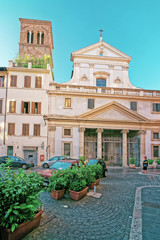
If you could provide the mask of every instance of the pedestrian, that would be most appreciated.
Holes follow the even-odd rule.
[[[145,158],[143,162],[143,173],[146,173],[147,174],[148,161],[146,155]]]

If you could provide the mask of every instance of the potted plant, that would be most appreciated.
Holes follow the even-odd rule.
[[[129,167],[130,168],[135,168],[135,159],[134,158],[130,158]]]
[[[156,164],[156,168],[160,168],[160,159],[157,159],[156,162],[157,166]]]
[[[154,168],[154,163],[153,165],[154,161],[153,159],[148,159],[148,168]]]
[[[67,185],[66,177],[64,173],[65,172],[58,170],[60,171],[58,171],[53,175],[49,178],[49,184],[47,190],[51,192],[51,197],[57,200],[59,200],[63,198],[64,197],[65,189]]]
[[[95,164],[97,165],[90,165],[91,171],[95,173],[95,179],[96,177],[95,185],[99,185],[100,179],[102,176],[102,171],[103,173],[102,168],[103,167],[99,164]],[[94,189],[94,186],[93,187]]]
[[[22,169],[20,169],[16,172],[8,167],[0,166],[0,174],[1,172],[0,179],[0,233],[1,238],[7,240],[18,240],[22,238],[34,229],[39,226],[40,222],[41,215],[43,211],[41,209],[41,203],[39,197],[41,191],[43,187],[43,179],[39,174],[34,172],[30,173],[26,172]]]
[[[83,170],[82,172],[81,168],[75,167],[72,169],[71,170],[71,175],[70,182],[69,186],[70,198],[74,200],[79,200],[84,197],[87,193],[88,189],[88,187],[86,187],[86,180],[84,175],[83,174]]]

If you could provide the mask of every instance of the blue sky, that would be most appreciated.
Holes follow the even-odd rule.
[[[20,37],[20,29],[19,18],[26,18],[52,21],[54,48],[53,54],[55,82],[65,82],[71,79],[72,63],[70,60],[71,51],[72,52],[95,43],[99,41],[99,30],[101,27],[104,31],[103,40],[127,54],[133,58],[130,63],[129,76],[133,85],[147,89],[155,89],[160,90],[160,4],[160,0],[132,0],[83,0],[79,1],[71,0],[29,0],[25,1],[19,0],[11,1],[13,0],[4,1],[0,0],[0,7],[0,66],[8,66],[8,60],[14,58],[18,52],[18,44]]]

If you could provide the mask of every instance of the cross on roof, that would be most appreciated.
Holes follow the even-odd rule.
[[[102,41],[103,34],[103,30],[101,29],[99,30],[100,34],[100,41]]]

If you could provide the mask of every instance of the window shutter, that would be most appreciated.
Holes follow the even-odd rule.
[[[39,102],[38,105],[38,114],[41,114],[41,102]]]
[[[35,112],[35,102],[32,102],[32,114],[36,113]]]
[[[2,112],[2,100],[0,100],[0,115]]]
[[[153,106],[153,111],[156,111],[156,103],[153,103],[152,108]]]
[[[13,113],[16,113],[16,101],[14,101],[14,108]]]
[[[21,108],[21,112],[24,113],[24,102],[22,100]]]
[[[28,114],[30,114],[30,102],[28,102]]]

